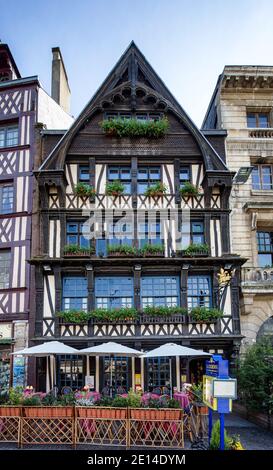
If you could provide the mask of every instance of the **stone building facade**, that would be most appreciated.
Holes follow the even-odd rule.
[[[28,345],[29,318],[31,289],[31,269],[28,261],[31,256],[32,226],[32,219],[35,202],[35,181],[33,175],[36,155],[37,133],[37,128],[50,126],[50,128],[67,128],[74,121],[42,88],[37,76],[26,77],[22,78],[8,45],[0,43],[0,50],[0,393],[4,393],[11,384],[19,385],[24,383],[26,375],[26,364],[23,358],[12,358],[10,352],[21,349]]]
[[[241,272],[241,326],[244,337],[242,345],[252,344],[260,336],[273,334],[273,206],[273,83],[273,66],[226,66],[219,78],[203,123],[203,129],[227,129],[226,150],[227,165],[231,171],[237,172],[241,167],[252,167],[252,174],[244,184],[238,184],[234,181],[231,197],[231,240],[232,252],[237,253],[248,259]]]

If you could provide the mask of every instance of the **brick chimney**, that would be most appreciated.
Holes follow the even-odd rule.
[[[70,112],[70,96],[71,94],[67,76],[62,56],[61,52],[59,47],[53,47],[52,50],[52,72],[51,91],[51,95],[54,100],[68,113]]]

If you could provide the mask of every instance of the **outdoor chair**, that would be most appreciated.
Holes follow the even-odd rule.
[[[101,394],[104,396],[110,396],[110,388],[108,386],[104,386],[106,387],[103,387]]]
[[[120,386],[118,386],[117,389],[116,393],[117,395],[121,395],[126,393],[126,389],[124,387]]]
[[[161,388],[159,387],[155,387],[152,391],[152,393],[160,396],[161,394]]]
[[[64,386],[61,390],[61,395],[68,395],[73,393],[73,391],[71,387],[69,386]]]

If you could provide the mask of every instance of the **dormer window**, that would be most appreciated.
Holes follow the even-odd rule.
[[[270,127],[269,121],[270,121],[268,112],[248,112],[247,115],[247,127],[250,128],[266,128]]]

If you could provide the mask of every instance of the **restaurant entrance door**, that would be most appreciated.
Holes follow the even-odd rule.
[[[112,395],[124,393],[128,391],[130,386],[129,382],[129,358],[125,357],[114,356],[112,357],[104,357],[103,364],[103,390],[105,393],[110,395],[111,378],[112,376]]]

